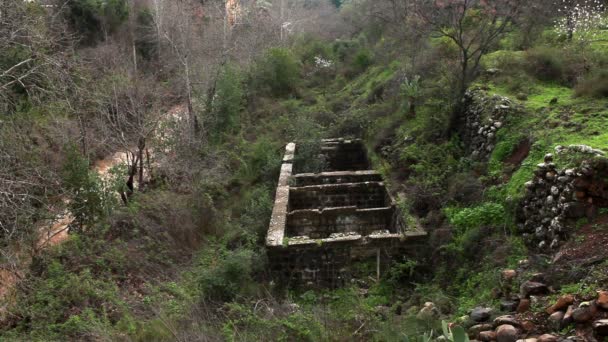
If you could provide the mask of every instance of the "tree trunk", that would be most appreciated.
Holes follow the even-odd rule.
[[[138,157],[139,161],[138,180],[138,187],[140,191],[143,190],[144,184],[144,161],[143,154],[145,147],[145,138],[140,138],[138,146]]]

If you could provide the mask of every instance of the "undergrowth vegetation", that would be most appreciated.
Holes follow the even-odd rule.
[[[0,330],[6,340],[111,340],[154,341],[177,340],[378,341],[423,340],[442,335],[441,319],[456,319],[478,305],[500,307],[495,292],[502,269],[516,267],[529,253],[515,223],[516,207],[537,164],[558,145],[585,144],[599,149],[608,147],[608,60],[602,43],[593,44],[582,54],[575,43],[559,39],[551,29],[524,45],[525,34],[515,27],[483,57],[475,86],[491,94],[507,95],[518,109],[497,134],[497,142],[487,162],[472,159],[462,138],[450,128],[450,118],[455,107],[453,69],[457,45],[448,39],[431,36],[416,45],[375,22],[347,39],[326,40],[312,35],[293,35],[283,45],[266,50],[247,65],[225,63],[218,69],[212,96],[193,93],[193,107],[205,104],[202,130],[210,132],[204,143],[182,141],[180,136],[158,142],[187,148],[172,154],[158,167],[155,182],[130,193],[126,201],[115,194],[128,192],[123,182],[99,177],[89,170],[91,162],[70,145],[65,145],[61,179],[69,194],[69,206],[76,219],[67,241],[37,255],[16,291],[14,310]],[[320,140],[333,137],[362,138],[375,168],[381,172],[410,225],[426,228],[429,246],[415,258],[395,258],[380,280],[373,279],[374,265],[363,262],[354,266],[359,276],[338,290],[284,289],[270,277],[264,241],[272,211],[275,187],[286,142],[298,142],[297,172],[317,172],[325,167]],[[586,294],[590,289],[569,285],[561,290]],[[424,312],[426,302],[433,302],[437,311]],[[183,165],[169,158],[186,155]],[[92,40],[102,39],[92,32],[82,32]],[[516,163],[512,158],[519,151],[525,151]],[[343,11],[353,11],[350,1]],[[119,23],[110,22],[109,32]],[[564,165],[575,161],[557,160]]]

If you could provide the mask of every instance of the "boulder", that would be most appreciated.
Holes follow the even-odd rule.
[[[573,304],[574,300],[574,296],[570,295],[565,295],[561,297],[560,297],[555,304],[554,304],[545,311],[550,315],[558,311],[567,309],[569,305]]]
[[[471,320],[475,322],[484,322],[488,321],[490,317],[492,312],[491,308],[478,307],[474,309],[473,309],[470,315]]]
[[[523,298],[528,298],[532,295],[543,295],[548,293],[549,291],[547,286],[543,283],[532,281],[525,281],[520,287],[520,292]]]
[[[602,320],[598,320],[593,323],[593,328],[596,334],[600,336],[608,336],[608,319],[600,319]]]
[[[501,325],[496,331],[496,338],[498,342],[513,342],[517,341],[518,337],[518,331],[514,326],[510,325]]]

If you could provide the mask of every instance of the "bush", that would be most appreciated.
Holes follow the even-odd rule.
[[[372,52],[366,49],[361,49],[355,56],[353,62],[354,67],[356,71],[361,72],[365,71],[372,63],[373,61]]]
[[[452,225],[462,232],[472,228],[477,228],[486,225],[495,225],[504,224],[506,215],[505,209],[502,205],[495,203],[485,203],[479,206],[470,208],[449,208],[445,210],[446,215]]]
[[[586,96],[599,98],[608,97],[608,70],[602,70],[594,75],[583,80],[576,85],[575,92],[575,96]]]
[[[23,319],[21,324],[27,324],[26,330],[30,331],[35,340],[39,337],[53,340],[58,336],[84,337],[95,326],[108,326],[116,320],[125,309],[124,303],[119,299],[118,290],[113,282],[107,282],[96,278],[87,267],[77,272],[71,272],[65,269],[64,265],[55,260],[46,266],[42,276],[29,279],[26,287],[27,291],[20,292],[18,300],[19,304],[17,314],[22,315]]]
[[[216,84],[216,91],[215,96],[212,101],[212,113],[213,121],[212,125],[213,129],[211,135],[218,139],[223,133],[234,133],[238,130],[240,123],[240,114],[244,107],[244,91],[242,83],[242,78],[240,72],[234,67],[228,64],[221,71]]]
[[[128,17],[129,13],[128,2],[124,0],[110,0],[106,1],[84,0],[75,0],[67,3],[69,11],[67,12],[68,20],[72,27],[82,35],[85,39],[85,43],[93,43],[99,40],[103,40],[106,38],[101,34],[104,32],[109,34],[115,31]]]
[[[271,95],[278,97],[288,95],[294,92],[300,79],[300,65],[290,50],[283,48],[273,48],[268,50],[262,60],[258,63],[254,77],[254,86],[259,88],[263,91],[269,91]]]
[[[218,257],[214,255],[207,263],[200,276],[199,281],[199,285],[204,297],[210,300],[225,301],[230,301],[240,294],[246,294],[248,290],[253,282],[252,276],[254,265],[253,261],[254,253],[250,250],[242,249],[235,251],[227,251]]]
[[[320,57],[327,60],[333,60],[333,52],[331,46],[318,38],[311,35],[307,35],[302,37],[296,42],[295,47],[295,53],[299,56],[301,61],[306,64],[313,65],[316,63],[315,58]]]
[[[74,220],[69,229],[81,230],[86,227],[89,227],[108,215],[116,201],[115,196],[105,191],[103,184],[98,175],[94,172],[89,170],[89,164],[87,160],[82,157],[75,146],[69,146],[66,152],[67,154],[66,161],[63,167],[63,185],[70,193],[70,210],[74,217]]]
[[[591,66],[588,60],[584,58],[582,54],[578,51],[566,49],[559,49],[547,47],[541,47],[529,50],[526,54],[526,68],[527,73],[542,81],[555,82],[569,87],[573,86],[576,82]]]
[[[558,50],[546,47],[537,48],[529,50],[526,57],[527,61],[528,72],[540,80],[547,81],[563,82],[565,75],[565,69],[563,57],[563,53],[560,53]]]

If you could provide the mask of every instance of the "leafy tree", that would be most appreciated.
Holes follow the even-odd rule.
[[[70,227],[70,230],[83,231],[85,227],[89,227],[107,215],[111,208],[112,196],[104,192],[102,183],[96,173],[90,171],[88,161],[80,155],[76,146],[69,146],[66,152],[66,160],[63,169],[63,184],[65,188],[70,194],[70,199],[69,206],[71,214],[75,217]]]
[[[454,90],[454,103],[461,103],[461,99],[469,86],[476,78],[480,70],[480,62],[482,57],[492,50],[494,46],[508,31],[519,14],[522,6],[520,1],[504,0],[491,1],[477,0],[457,0],[437,1],[417,0],[414,4],[416,16],[416,20],[423,24],[421,28],[450,41],[457,49],[459,56],[459,69],[455,77],[457,81]],[[449,132],[453,131],[456,127],[459,120],[461,108],[456,108],[450,119]]]
[[[106,40],[109,34],[113,32],[128,18],[129,10],[127,0],[75,0],[68,2],[69,8],[68,19],[74,29],[83,36],[85,44],[90,44],[100,40]],[[99,33],[103,33],[102,37]]]
[[[239,71],[233,66],[228,64],[223,67],[220,73],[216,86],[216,91],[212,103],[212,111],[214,122],[212,134],[216,137],[224,133],[233,133],[237,131],[240,121],[240,114],[244,107],[244,91],[242,82],[243,80]]]
[[[401,89],[403,93],[407,99],[408,103],[408,115],[412,117],[416,117],[416,103],[420,94],[420,75],[415,75],[412,79],[406,78],[402,84]]]
[[[259,63],[256,77],[256,81],[260,87],[269,89],[273,96],[284,96],[293,92],[296,88],[300,75],[300,65],[290,50],[283,48],[270,48],[267,52],[261,62]]]

